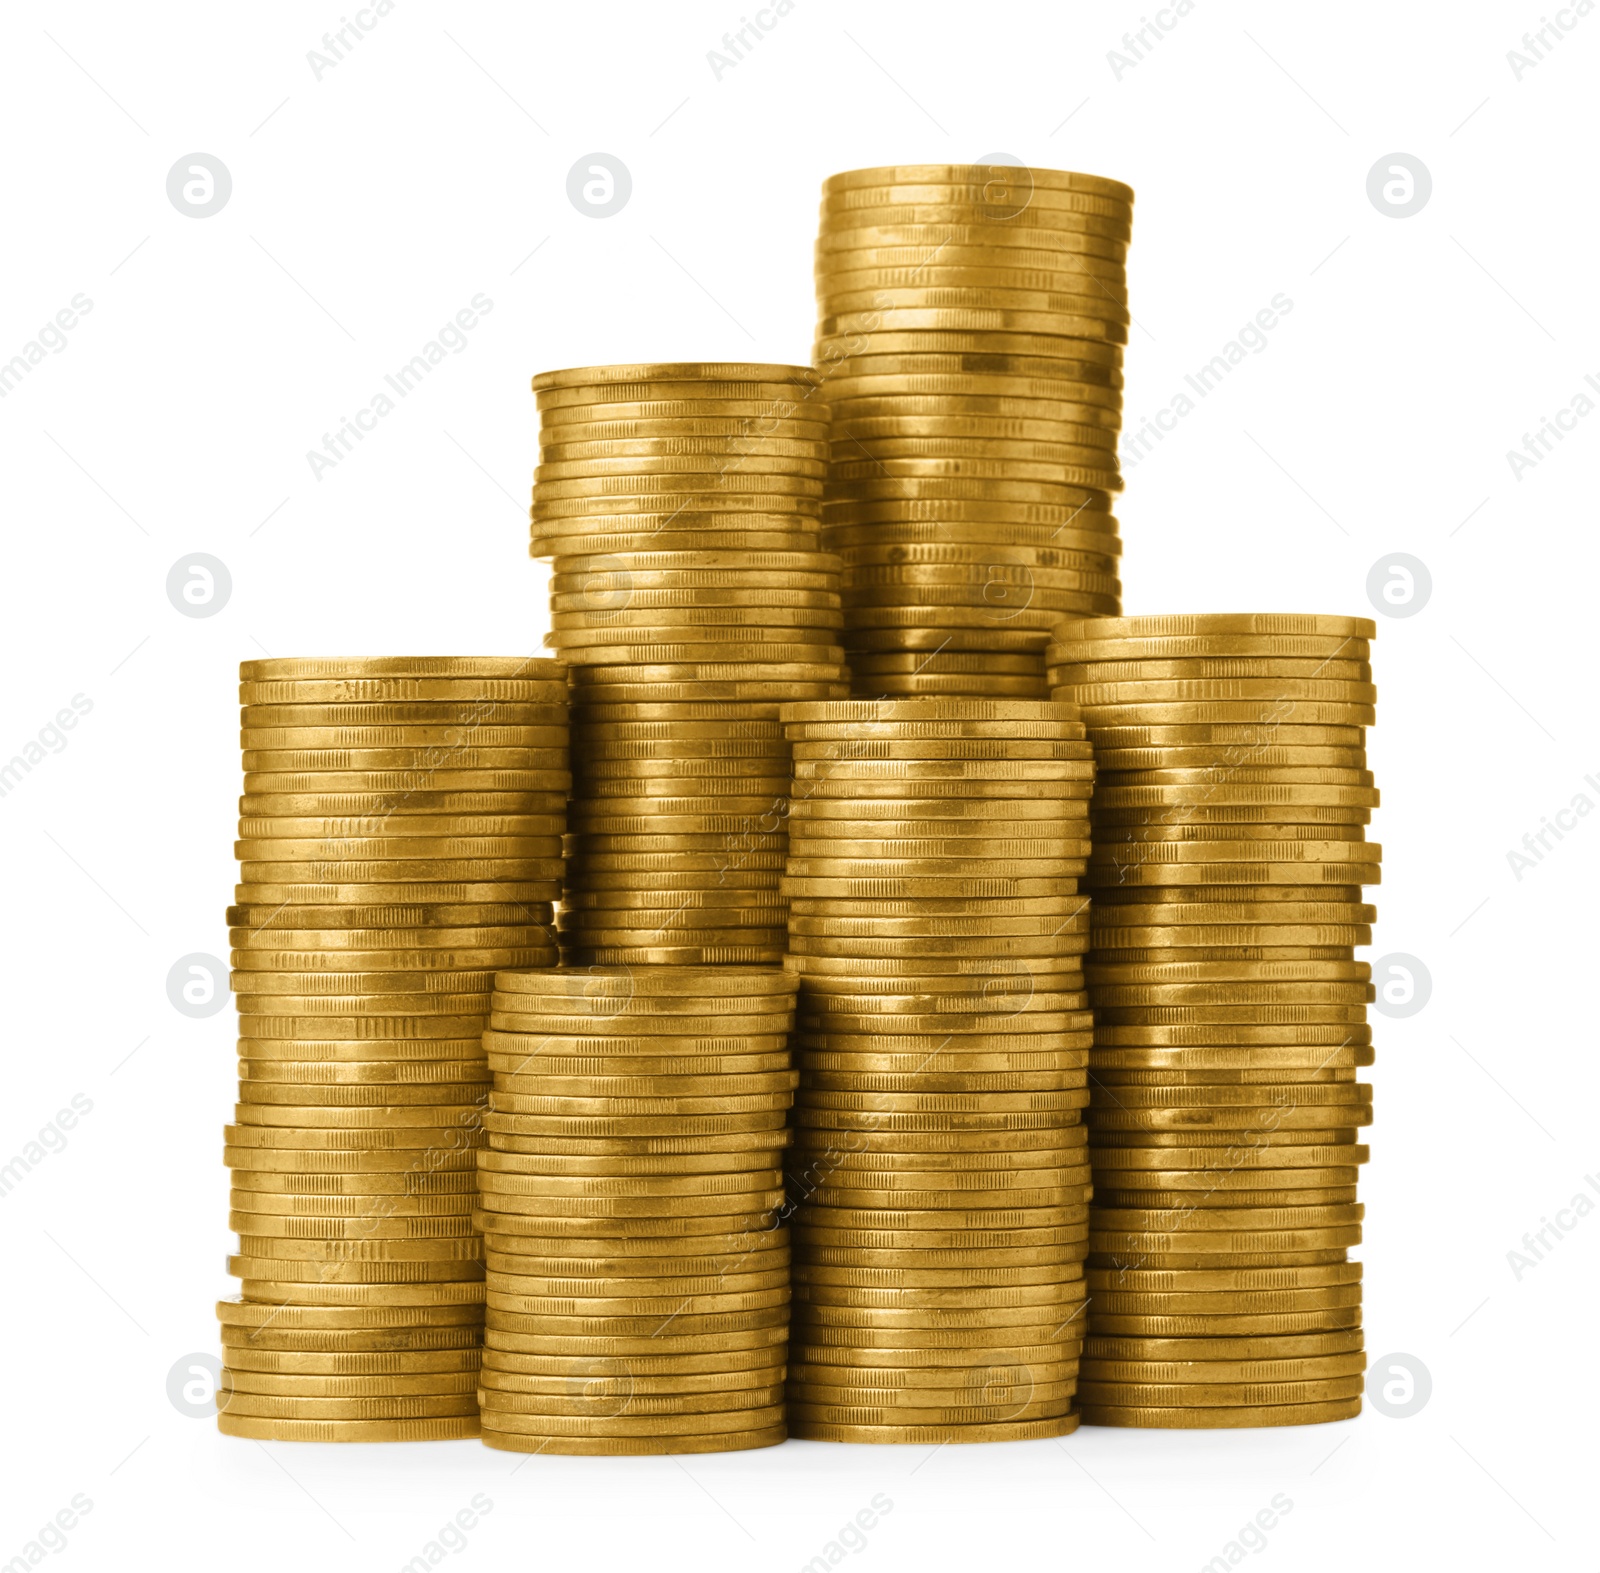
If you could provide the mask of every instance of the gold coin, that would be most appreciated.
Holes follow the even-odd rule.
[[[475,1403],[472,1412],[449,1418],[427,1418],[363,1420],[326,1420],[249,1416],[228,1411],[218,1414],[218,1429],[222,1434],[259,1440],[343,1442],[348,1441],[386,1442],[451,1440],[480,1436],[480,1425]]]
[[[222,1373],[217,1396],[219,1409],[229,1409],[237,1398],[252,1400],[257,1396],[319,1400],[353,1399],[424,1398],[467,1395],[476,1398],[479,1374],[474,1370],[416,1375],[389,1373],[365,1376],[340,1376],[304,1373],[259,1372],[230,1365]]]
[[[1089,718],[1093,733],[1105,728],[1124,729],[1225,724],[1247,727],[1287,726],[1336,728],[1342,733],[1357,732],[1375,722],[1375,710],[1371,704],[1328,700],[1279,698],[1271,699],[1135,701],[1097,706]],[[1072,700],[1075,689],[1056,690],[1065,699]]]
[[[525,932],[513,943],[476,949],[366,950],[278,949],[246,945],[229,952],[236,972],[249,977],[288,976],[303,979],[323,977],[330,988],[340,988],[347,979],[379,977],[396,980],[410,973],[413,983],[418,973],[474,976],[482,970],[539,964],[549,956],[550,944],[542,928]]]
[[[1323,1188],[1277,1189],[1239,1187],[1212,1192],[1201,1185],[1202,1175],[1185,1174],[1194,1188],[1117,1189],[1102,1187],[1095,1191],[1096,1204],[1111,1208],[1137,1209],[1142,1208],[1215,1210],[1240,1201],[1263,1207],[1291,1207],[1353,1204],[1357,1196],[1357,1187],[1353,1179],[1348,1183]],[[1292,1186],[1303,1184],[1304,1171],[1286,1171]]]
[[[1105,642],[1181,638],[1193,639],[1214,636],[1312,636],[1369,641],[1376,636],[1376,624],[1369,619],[1310,614],[1246,613],[1201,613],[1131,616],[1112,619],[1072,620],[1061,624],[1057,637],[1061,643],[1090,642],[1102,648]]]
[[[786,1327],[759,1328],[743,1333],[700,1334],[678,1337],[665,1333],[655,1338],[573,1337],[551,1334],[528,1334],[491,1329],[486,1335],[486,1346],[504,1348],[517,1353],[571,1357],[640,1358],[692,1357],[713,1352],[722,1359],[730,1352],[759,1349],[769,1358],[772,1348],[787,1343]]]
[[[1257,1083],[1233,1086],[1210,1084],[1151,1085],[1133,1086],[1122,1084],[1092,1094],[1096,1108],[1103,1099],[1109,1109],[1142,1110],[1235,1106],[1255,1108],[1285,1106],[1301,1107],[1371,1103],[1371,1085],[1348,1082],[1279,1084],[1282,1089],[1264,1093]]]
[[[448,1224],[456,1233],[405,1234],[368,1236],[361,1233],[369,1220],[299,1220],[308,1228],[315,1224],[321,1232],[315,1236],[295,1237],[285,1231],[295,1221],[262,1214],[258,1225],[254,1215],[239,1215],[229,1223],[239,1234],[241,1256],[303,1262],[461,1269],[438,1274],[443,1278],[481,1276],[481,1242],[456,1228],[457,1220],[393,1220],[396,1225],[409,1229],[422,1222],[439,1231]],[[353,1228],[353,1233],[333,1232]]]
[[[784,1428],[784,1405],[780,1402],[717,1413],[601,1416],[590,1413],[563,1415],[548,1412],[520,1413],[496,1404],[486,1418],[496,1433],[510,1434],[522,1439],[545,1438],[588,1446],[600,1440],[637,1439],[672,1443],[674,1451],[681,1440],[694,1437],[709,1441],[725,1434],[737,1438]]]
[[[642,995],[636,1000],[596,998],[586,1006],[581,1000],[569,1002],[579,1007],[565,1010],[559,997],[509,991],[492,993],[489,1000],[493,1015],[490,1025],[495,1034],[540,1035],[540,1044],[557,1053],[565,1047],[561,1038],[616,1040],[615,1053],[630,1052],[622,1045],[635,1040],[649,1046],[631,1052],[670,1053],[676,1044],[662,1041],[724,1042],[724,1052],[749,1039],[749,1052],[766,1052],[779,1045],[774,1041],[791,1027],[794,1005],[793,993],[669,997]],[[490,1043],[506,1052],[522,1045]]]
[[[357,1398],[285,1396],[233,1390],[219,1391],[219,1419],[271,1418],[308,1421],[395,1420],[417,1420],[440,1417],[468,1417],[476,1421],[477,1403],[474,1393],[427,1396],[392,1396]]]
[[[217,1301],[215,1309],[222,1327],[256,1330],[270,1327],[276,1331],[301,1330],[345,1331],[365,1329],[413,1330],[443,1327],[450,1324],[469,1325],[482,1323],[482,1308],[468,1305],[411,1306],[398,1303],[373,1302],[370,1306],[336,1307],[289,1304],[254,1304],[236,1298]]]
[[[1068,1339],[1069,1313],[1060,1318],[1031,1324],[974,1329],[953,1329],[920,1327],[816,1326],[797,1317],[791,1334],[790,1357],[797,1363],[822,1363],[817,1357],[825,1350],[893,1351],[897,1358],[905,1351],[928,1349],[950,1352],[959,1350],[984,1361],[994,1358],[991,1351],[1004,1350],[1009,1355],[1021,1344],[1049,1345],[1052,1341]]]
[[[1018,1421],[954,1425],[865,1425],[836,1423],[807,1419],[790,1421],[789,1434],[799,1439],[853,1443],[928,1444],[1030,1440],[1070,1435],[1079,1428],[1080,1414],[1073,1410],[1056,1418]]]
[[[328,1379],[380,1381],[462,1373],[476,1384],[483,1356],[479,1347],[385,1352],[302,1352],[235,1344],[225,1347],[225,1364],[230,1374],[257,1373],[266,1376],[314,1377]]]
[[[1016,183],[1028,191],[1043,190],[1085,193],[1130,207],[1134,201],[1133,190],[1121,182],[1105,177],[1051,169],[1031,169],[1024,166],[952,165],[917,165],[909,166],[883,166],[849,171],[828,176],[822,185],[825,196],[845,193],[860,187],[894,187],[944,181],[959,183],[983,182],[983,190],[997,192],[999,187]]]
[[[975,1368],[966,1379],[944,1387],[886,1387],[870,1385],[857,1380],[854,1373],[839,1373],[833,1381],[817,1381],[790,1373],[788,1395],[795,1417],[841,1414],[876,1415],[891,1422],[918,1423],[1019,1420],[1047,1413],[1058,1413],[1069,1405],[1077,1387],[1076,1364],[1065,1363],[1042,1371]],[[826,1367],[803,1367],[803,1372],[828,1371]]]
[[[918,248],[925,261],[945,242],[964,250],[983,248],[994,259],[1018,248],[1037,255],[1080,253],[1120,264],[1126,262],[1126,223],[1064,213],[1057,228],[1053,212],[1026,225],[992,215],[977,206],[889,205],[831,215],[816,241],[817,272],[824,273],[835,253],[855,253],[885,247]],[[1084,225],[1112,223],[1117,232],[1107,236]],[[1009,204],[1001,210],[1008,216],[1013,209]]]
[[[761,385],[760,397],[792,396],[808,387],[813,376],[810,367],[776,363],[708,362],[664,362],[660,363],[624,363],[545,371],[534,376],[532,386],[541,403],[586,402],[593,392],[603,391],[608,398],[618,385],[665,381],[685,384],[682,398],[719,397],[707,388],[718,382]],[[580,398],[576,390],[589,390]]]
[[[1084,1424],[1173,1429],[1197,1428],[1216,1429],[1312,1424],[1355,1418],[1361,1411],[1361,1397],[1354,1397],[1318,1402],[1216,1408],[1186,1407],[1120,1407],[1102,1404],[1083,1403],[1080,1412]],[[796,1426],[792,1434],[804,1434]]]
[[[712,458],[724,463],[784,459],[815,459],[826,454],[826,425],[818,438],[790,438],[775,433],[735,434],[740,440],[729,442],[724,435],[689,436],[679,433],[651,436],[574,437],[572,427],[557,427],[541,431],[540,452],[542,465],[560,466],[565,473],[585,474],[585,461],[663,460]]]
[[[625,1074],[634,1069],[646,1074],[673,1074],[668,1070],[649,1071],[648,1066],[680,1064],[714,1071],[719,1062],[730,1069],[780,1069],[788,1064],[782,1030],[748,1037],[706,1038],[672,1035],[591,1038],[553,1034],[514,1034],[491,1030],[485,1039],[492,1068],[509,1070],[545,1067],[559,1072],[562,1067],[580,1064],[593,1065],[599,1074]]]
[[[256,820],[274,817],[339,816],[420,819],[435,815],[455,817],[461,815],[493,817],[562,815],[566,812],[566,792],[396,792],[336,792],[325,794],[248,794],[240,799],[242,829]]]
[[[444,1323],[400,1330],[366,1327],[325,1331],[282,1328],[270,1323],[255,1329],[224,1326],[219,1335],[226,1362],[317,1361],[345,1362],[449,1360],[474,1369],[481,1356],[483,1306],[475,1305],[395,1307],[431,1315],[459,1311],[472,1312],[472,1321],[458,1324]],[[318,1306],[314,1307],[281,1307],[285,1310],[358,1310],[383,1308]]]
[[[1264,1142],[1263,1132],[1253,1133],[1249,1146],[1235,1141],[1228,1147],[1226,1168],[1258,1170],[1269,1169],[1332,1169],[1367,1163],[1370,1151],[1364,1143],[1309,1143],[1301,1145]],[[1102,1146],[1095,1152],[1096,1171],[1103,1171],[1110,1180],[1118,1171],[1199,1171],[1214,1167],[1214,1149],[1198,1146],[1186,1147],[1145,1142],[1138,1146]]]
[[[1132,225],[1128,207],[1082,193],[1033,191],[1031,196],[1021,180],[1014,187],[1008,182],[997,201],[982,195],[995,186],[865,188],[824,195],[822,214],[823,239],[876,226],[965,226],[976,236],[1022,232],[1039,244],[1049,244],[1047,237],[1057,235],[1100,239],[1124,252]],[[1112,215],[1034,201],[1049,194],[1063,203],[1089,201],[1117,209]]]
[[[424,677],[558,679],[562,676],[553,663],[530,657],[451,657],[311,658],[270,658],[240,662],[240,682],[318,679],[361,679],[391,676]]]
[[[997,1425],[1059,1424],[1066,1419],[1077,1420],[1069,1390],[1061,1396],[1050,1398],[1037,1397],[1026,1403],[1011,1399],[986,1405],[969,1397],[965,1403],[917,1408],[898,1406],[869,1407],[862,1404],[812,1402],[810,1396],[797,1391],[790,1393],[789,1420],[794,1435],[804,1435],[808,1426],[872,1429],[917,1426],[930,1430],[946,1426],[956,1438],[966,1429],[982,1430]]]
[[[276,1127],[271,1141],[291,1145],[318,1145],[317,1135],[360,1130],[367,1133],[373,1146],[421,1145],[428,1141],[443,1144],[454,1134],[465,1140],[481,1117],[479,1109],[448,1101],[413,1105],[405,1111],[409,1124],[401,1124],[396,1111],[370,1108],[317,1105],[281,1107],[245,1102],[235,1105],[235,1125],[224,1127],[226,1139],[237,1145],[249,1144],[244,1133],[251,1127]],[[474,1096],[482,1096],[481,1089],[473,1088]]]
[[[362,701],[247,703],[241,707],[241,725],[246,728],[326,728],[419,727],[452,729],[459,736],[482,726],[532,729],[538,732],[566,729],[569,711],[565,695],[552,702],[486,700],[470,696],[459,699],[386,702]]]
[[[566,678],[558,663],[545,658],[519,658],[518,663],[534,676],[454,677],[423,674],[303,678],[242,678],[239,695],[242,706],[256,705],[454,702],[559,705],[565,701]]]
[[[785,1364],[773,1361],[748,1369],[687,1374],[643,1375],[618,1363],[601,1361],[573,1362],[570,1372],[552,1375],[525,1368],[518,1357],[496,1353],[482,1371],[481,1386],[486,1393],[504,1392],[588,1402],[592,1407],[610,1400],[613,1411],[630,1407],[632,1399],[694,1402],[702,1398],[713,1398],[727,1408],[735,1395],[782,1386]]]
[[[1191,1405],[1206,1408],[1281,1405],[1292,1403],[1321,1403],[1331,1399],[1359,1399],[1366,1379],[1359,1373],[1345,1376],[1326,1376],[1255,1383],[1139,1383],[1135,1381],[1109,1381],[1086,1375],[1077,1387],[1084,1402],[1136,1408],[1175,1408]]]
[[[904,204],[958,200],[981,206],[1003,222],[1015,207],[1026,206],[1102,215],[1126,223],[1131,221],[1132,189],[1106,178],[1049,170],[1034,171],[1024,166],[961,165],[957,166],[912,166],[856,171],[826,179],[823,188],[823,214],[827,216],[881,203]]]
[[[859,761],[1057,761],[1086,768],[1062,770],[1061,779],[1093,779],[1092,748],[1086,741],[1062,740],[1023,741],[1006,739],[950,739],[908,740],[872,738],[845,742],[796,740],[793,745],[793,759],[807,761],[850,762]]]
[[[767,1279],[788,1272],[790,1254],[785,1233],[769,1229],[757,1234],[712,1233],[708,1235],[576,1238],[559,1238],[490,1231],[485,1235],[487,1253],[498,1263],[513,1263],[524,1276],[564,1275],[575,1282],[627,1281],[633,1294],[659,1294],[658,1283],[701,1278],[737,1286],[740,1278]],[[499,1222],[494,1215],[486,1215],[486,1223]]]
[[[474,948],[511,943],[525,943],[529,932],[543,926],[543,905],[531,911],[524,904],[462,906],[401,904],[376,911],[359,907],[298,906],[289,908],[231,907],[227,912],[231,943],[261,949],[418,949],[463,946]]]
[[[320,1188],[317,1177],[259,1176],[269,1182],[263,1186],[253,1183],[258,1177],[247,1172],[236,1176],[230,1192],[230,1206],[244,1212],[306,1219],[394,1221],[414,1220],[419,1228],[430,1220],[441,1222],[466,1217],[472,1209],[473,1189],[467,1184],[449,1190],[429,1189],[411,1192],[398,1187],[342,1190],[330,1195]],[[269,1183],[284,1178],[300,1178],[303,1183],[286,1185]]]
[[[1360,1285],[1345,1288],[1269,1291],[1257,1293],[1175,1294],[1122,1293],[1095,1290],[1091,1308],[1094,1316],[1143,1315],[1147,1316],[1276,1315],[1360,1306]]]
[[[782,1444],[789,1434],[783,1423],[746,1431],[695,1437],[677,1435],[633,1437],[571,1436],[556,1437],[511,1433],[498,1429],[489,1415],[480,1434],[485,1444],[496,1449],[556,1455],[613,1456],[708,1453],[757,1449]]]
[[[567,1114],[534,1115],[522,1112],[495,1111],[485,1116],[485,1126],[492,1132],[501,1128],[494,1123],[504,1112],[509,1132],[528,1138],[543,1137],[579,1139],[660,1136],[703,1137],[783,1130],[785,1122],[781,1106],[775,1110],[714,1114],[692,1114],[681,1111],[669,1115]]]
[[[1082,1369],[1099,1383],[1157,1386],[1202,1387],[1229,1384],[1277,1384],[1359,1377],[1367,1365],[1365,1353],[1254,1360],[1214,1360],[1166,1361],[1144,1360],[1084,1360]]]
[[[1193,1259],[1201,1265],[1212,1256],[1255,1256],[1340,1249],[1361,1243],[1362,1233],[1359,1223],[1321,1228],[1238,1230],[1134,1231],[1092,1228],[1089,1236],[1092,1255],[1126,1254],[1146,1251],[1157,1257]],[[1176,1259],[1167,1265],[1182,1265]]]
[[[492,1423],[506,1415],[529,1420],[547,1417],[562,1419],[590,1417],[596,1430],[603,1433],[620,1413],[632,1419],[702,1416],[708,1419],[732,1412],[748,1413],[751,1409],[781,1405],[785,1396],[782,1379],[728,1391],[690,1394],[648,1395],[619,1383],[605,1384],[592,1393],[570,1388],[564,1393],[527,1391],[511,1386],[484,1385],[480,1395],[486,1420]]]
[[[243,1278],[241,1293],[256,1300],[324,1306],[367,1306],[376,1304],[401,1306],[470,1305],[483,1312],[484,1285],[480,1272],[476,1278],[446,1278],[440,1271],[422,1272],[429,1264],[385,1264],[382,1277],[374,1277],[370,1268],[345,1264],[300,1264],[229,1257],[228,1272]]]

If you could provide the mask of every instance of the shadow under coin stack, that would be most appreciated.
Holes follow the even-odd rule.
[[[1048,697],[1043,654],[1049,632],[1064,615],[1116,614],[1120,609],[1119,540],[1109,494],[1121,489],[1117,452],[1128,323],[1125,259],[1131,232],[1133,192],[1120,182],[1071,172],[1004,166],[941,165],[864,169],[831,176],[824,184],[816,269],[819,320],[815,350],[820,393],[833,408],[832,455],[823,512],[824,544],[843,558],[847,646],[856,694]]]
[[[554,963],[551,904],[558,894],[568,777],[565,674],[554,660],[459,658],[257,660],[242,665],[244,777],[237,904],[230,912],[234,991],[240,1015],[240,1101],[225,1141],[242,1298],[219,1305],[225,1366],[218,1426],[227,1434],[278,1440],[412,1440],[475,1436],[484,1290],[482,1248],[473,1226],[474,1164],[489,1076],[481,1038],[498,969]]]
[[[920,699],[788,705],[782,714],[797,755],[789,866],[791,968],[799,974],[797,1126],[788,1183],[797,1237],[789,1425],[796,1437],[853,1442],[985,1441],[1064,1435],[1077,1425],[1073,1396],[1082,1338],[1089,1174],[1082,1116],[1091,1033],[1080,964],[1090,930],[1078,880],[1085,867],[1093,763],[1075,709],[1051,702]]]
[[[659,364],[581,368],[536,376],[542,444],[533,497],[532,552],[553,558],[551,642],[571,665],[576,773],[561,933],[565,959],[578,964],[776,964],[784,951],[784,913],[777,886],[783,865],[790,757],[776,718],[780,701],[844,695],[838,560],[819,551],[818,518],[827,454],[827,413],[808,368],[777,365]]]
[[[1357,1415],[1364,1381],[1360,1264],[1347,1259],[1361,1235],[1356,1176],[1369,1151],[1357,1138],[1371,1118],[1371,1088],[1355,1078],[1370,1063],[1370,967],[1353,959],[1375,916],[1360,887],[1379,882],[1380,848],[1364,839],[1378,795],[1366,766],[1363,729],[1375,719],[1367,619],[1304,615],[1221,614],[1073,621],[1059,627],[1050,657],[1057,697],[1080,706],[1097,754],[1093,856],[1094,942],[1087,973],[1096,1022],[1089,1121],[1096,1189],[1091,1221],[1089,1338],[1079,1386],[1084,1422],[1105,1425],[1224,1428],[1312,1423]]]
[[[790,1298],[787,1230],[775,1225],[787,1110],[794,1099],[786,1036],[794,1017],[794,981],[780,969],[641,967],[502,973],[485,1042],[494,1076],[487,1150],[479,1155],[488,1306],[481,1397],[484,1439],[495,1448],[547,1453],[636,1454],[731,1451],[783,1441],[783,1390]]]

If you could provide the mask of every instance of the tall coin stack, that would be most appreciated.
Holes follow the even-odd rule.
[[[838,561],[819,549],[819,512],[827,454],[827,413],[808,367],[677,363],[581,368],[536,376],[542,446],[533,499],[533,552],[553,558],[551,642],[571,665],[577,770],[561,931],[566,960],[582,964],[776,964],[784,951],[781,872],[790,759],[776,715],[780,701],[845,694]]]
[[[1369,965],[1353,960],[1375,917],[1360,888],[1379,881],[1380,848],[1364,839],[1378,795],[1366,766],[1363,729],[1375,719],[1368,646],[1375,626],[1365,619],[1305,615],[1229,614],[1069,621],[1059,627],[1050,657],[1056,695],[1081,707],[1097,757],[1091,882],[1096,907],[1088,979],[1096,1023],[1089,1122],[1096,1191],[1091,1223],[1089,1335],[1079,1391],[1087,1424],[1209,1428],[1300,1424],[1355,1416],[1362,1392],[1361,1267],[1347,1253],[1362,1237],[1355,1181],[1369,1150],[1357,1138],[1371,1118],[1371,1089],[1355,1077],[1374,1058],[1364,1006],[1373,998]]]
[[[512,658],[257,660],[242,665],[243,765],[237,904],[230,912],[234,991],[240,1015],[240,1100],[225,1139],[242,1298],[219,1305],[225,1365],[218,1426],[227,1434],[278,1440],[407,1440],[478,1435],[476,1392],[484,1301],[482,1246],[473,1229],[474,1163],[489,1075],[481,1039],[497,969],[553,963],[552,902],[558,893],[568,777],[566,677],[556,661]]]
[[[783,1441],[783,1390],[790,1292],[787,1231],[773,1221],[782,1193],[780,1166],[794,1084],[785,1040],[794,1015],[794,981],[780,969],[641,967],[501,973],[486,1044],[493,1074],[488,1150],[480,1153],[481,1222],[487,1249],[487,1324],[481,1396],[484,1438],[492,1446],[528,1452],[622,1454],[730,1451]]]
[[[791,968],[799,974],[796,1127],[789,1178],[797,1250],[788,1415],[794,1436],[836,1441],[979,1441],[1062,1435],[1076,1427],[1073,1398],[1082,1333],[1089,1174],[1083,1124],[1090,1029],[1080,962],[1090,931],[1078,881],[1085,868],[1093,760],[1073,708],[1051,702],[919,699],[794,704],[782,712],[797,757],[788,875]]]
[[[833,409],[832,452],[823,512],[824,544],[843,558],[847,648],[857,694],[1048,697],[1043,653],[1050,629],[1066,614],[1115,614],[1120,610],[1119,541],[1110,494],[1122,488],[1117,456],[1128,312],[1125,262],[1131,231],[1133,192],[1121,182],[1070,172],[1007,166],[940,165],[865,169],[831,176],[824,184],[816,267],[819,322],[814,350],[821,395]]]

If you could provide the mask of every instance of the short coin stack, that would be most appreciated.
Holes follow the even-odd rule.
[[[497,969],[554,962],[550,904],[558,894],[568,777],[565,675],[556,661],[509,658],[258,660],[242,665],[244,777],[237,904],[229,914],[240,1036],[240,1103],[226,1137],[242,1299],[220,1305],[225,1368],[219,1427],[229,1434],[279,1440],[403,1440],[477,1435],[476,1388],[484,1297],[482,1251],[472,1226],[473,1168],[489,1074],[480,1040]]]
[[[1080,706],[1097,754],[1093,854],[1094,942],[1087,973],[1096,1022],[1089,1119],[1096,1189],[1091,1228],[1089,1336],[1080,1391],[1085,1423],[1164,1427],[1268,1426],[1347,1418],[1359,1412],[1363,1382],[1360,1264],[1347,1259],[1361,1235],[1356,1183],[1372,1090],[1355,1077],[1374,1058],[1365,1013],[1371,969],[1353,958],[1374,917],[1359,888],[1379,881],[1380,848],[1364,838],[1378,795],[1366,766],[1363,729],[1374,720],[1367,619],[1304,615],[1228,614],[1069,621],[1058,629],[1050,657],[1057,696]]]
[[[1078,882],[1085,865],[1093,760],[1073,708],[1052,702],[919,699],[786,705],[782,714],[797,755],[789,864],[791,968],[800,975],[796,1128],[789,1183],[796,1233],[795,1299],[789,1394],[791,1433],[808,1439],[888,1442],[1001,1440],[1066,1434],[1077,1424],[1073,1396],[1082,1337],[1089,1170],[1082,1117],[1091,1034],[1080,961],[1090,933]]]
[[[1130,322],[1125,271],[1134,193],[1120,182],[1071,172],[1007,166],[943,165],[862,169],[832,176],[824,184],[816,269],[819,320],[814,354],[821,396],[833,407],[832,454],[824,506],[824,544],[843,558],[847,646],[857,694],[1048,697],[1042,654],[1050,628],[1066,614],[1114,614],[1120,610],[1119,541],[1110,495],[1121,487],[1116,448],[1121,422],[1122,359]]]
[[[562,931],[566,960],[582,964],[773,964],[783,952],[783,909],[778,893],[790,759],[775,715],[780,701],[845,693],[838,560],[818,549],[818,519],[827,453],[827,407],[815,397],[810,369],[778,365],[674,364],[588,367],[537,376],[542,447],[533,500],[533,551],[553,558],[551,641],[572,665],[576,771]]]
[[[502,973],[485,1042],[494,1076],[487,1150],[479,1155],[488,1306],[481,1396],[484,1439],[493,1446],[536,1453],[626,1454],[729,1451],[781,1442],[789,1293],[787,1231],[776,1223],[786,1116],[795,1087],[785,1039],[794,1014],[794,981],[780,969],[642,967]]]

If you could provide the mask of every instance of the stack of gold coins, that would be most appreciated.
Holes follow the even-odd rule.
[[[1078,881],[1085,868],[1093,762],[1073,708],[1044,701],[917,699],[790,704],[782,714],[797,756],[788,875],[791,967],[799,976],[796,1131],[788,1184],[797,1237],[789,1422],[793,1435],[837,1441],[976,1441],[1064,1435],[1077,1424],[1072,1402],[1082,1337],[1089,1170],[1082,1117],[1091,1034],[1080,963],[1090,932]]]
[[[831,176],[824,184],[816,267],[819,318],[815,354],[821,396],[833,408],[832,451],[823,513],[824,543],[843,558],[847,648],[857,694],[1048,697],[1042,655],[1049,631],[1065,614],[1115,614],[1120,610],[1119,541],[1109,495],[1121,488],[1116,448],[1121,422],[1122,357],[1129,323],[1125,266],[1134,193],[1118,181],[1069,172],[1008,166],[939,165],[864,169]]]
[[[1290,1425],[1354,1416],[1363,1386],[1360,1264],[1347,1259],[1361,1232],[1355,1180],[1368,1150],[1357,1138],[1371,1116],[1371,1089],[1355,1077],[1374,1058],[1364,1009],[1373,996],[1368,966],[1353,959],[1375,916],[1360,887],[1379,881],[1380,848],[1364,838],[1378,795],[1366,766],[1363,729],[1375,719],[1367,620],[1332,616],[1229,614],[1070,621],[1059,627],[1050,657],[1057,696],[1080,706],[1097,754],[1093,862],[1094,928],[1088,980],[1096,1021],[1089,1120],[1096,1188],[1091,1224],[1089,1337],[1079,1391],[1086,1423],[1201,1428]]]
[[[664,364],[593,367],[538,375],[541,457],[533,493],[533,551],[553,558],[551,642],[571,664],[577,765],[562,932],[566,960],[581,964],[774,964],[783,953],[783,910],[776,886],[782,867],[790,759],[776,717],[780,701],[845,694],[838,559],[818,549],[819,508],[827,457],[827,414],[808,368],[778,365]]]
[[[476,1383],[483,1314],[483,1253],[472,1223],[474,1165],[489,1077],[481,1037],[498,968],[553,963],[552,901],[558,894],[568,776],[565,673],[554,660],[461,657],[250,661],[242,666],[244,776],[237,906],[228,912],[240,1030],[240,1103],[226,1137],[242,1299],[221,1305],[225,1369],[219,1426],[229,1434],[280,1440],[403,1440],[477,1435]]]
[[[782,1196],[780,1164],[794,1084],[785,1038],[794,1018],[794,982],[780,969],[641,967],[501,973],[485,1042],[494,1076],[487,1150],[479,1155],[488,1306],[481,1393],[484,1438],[492,1446],[529,1452],[621,1454],[730,1451],[783,1441],[783,1391],[790,1297],[788,1235],[774,1215]]]

